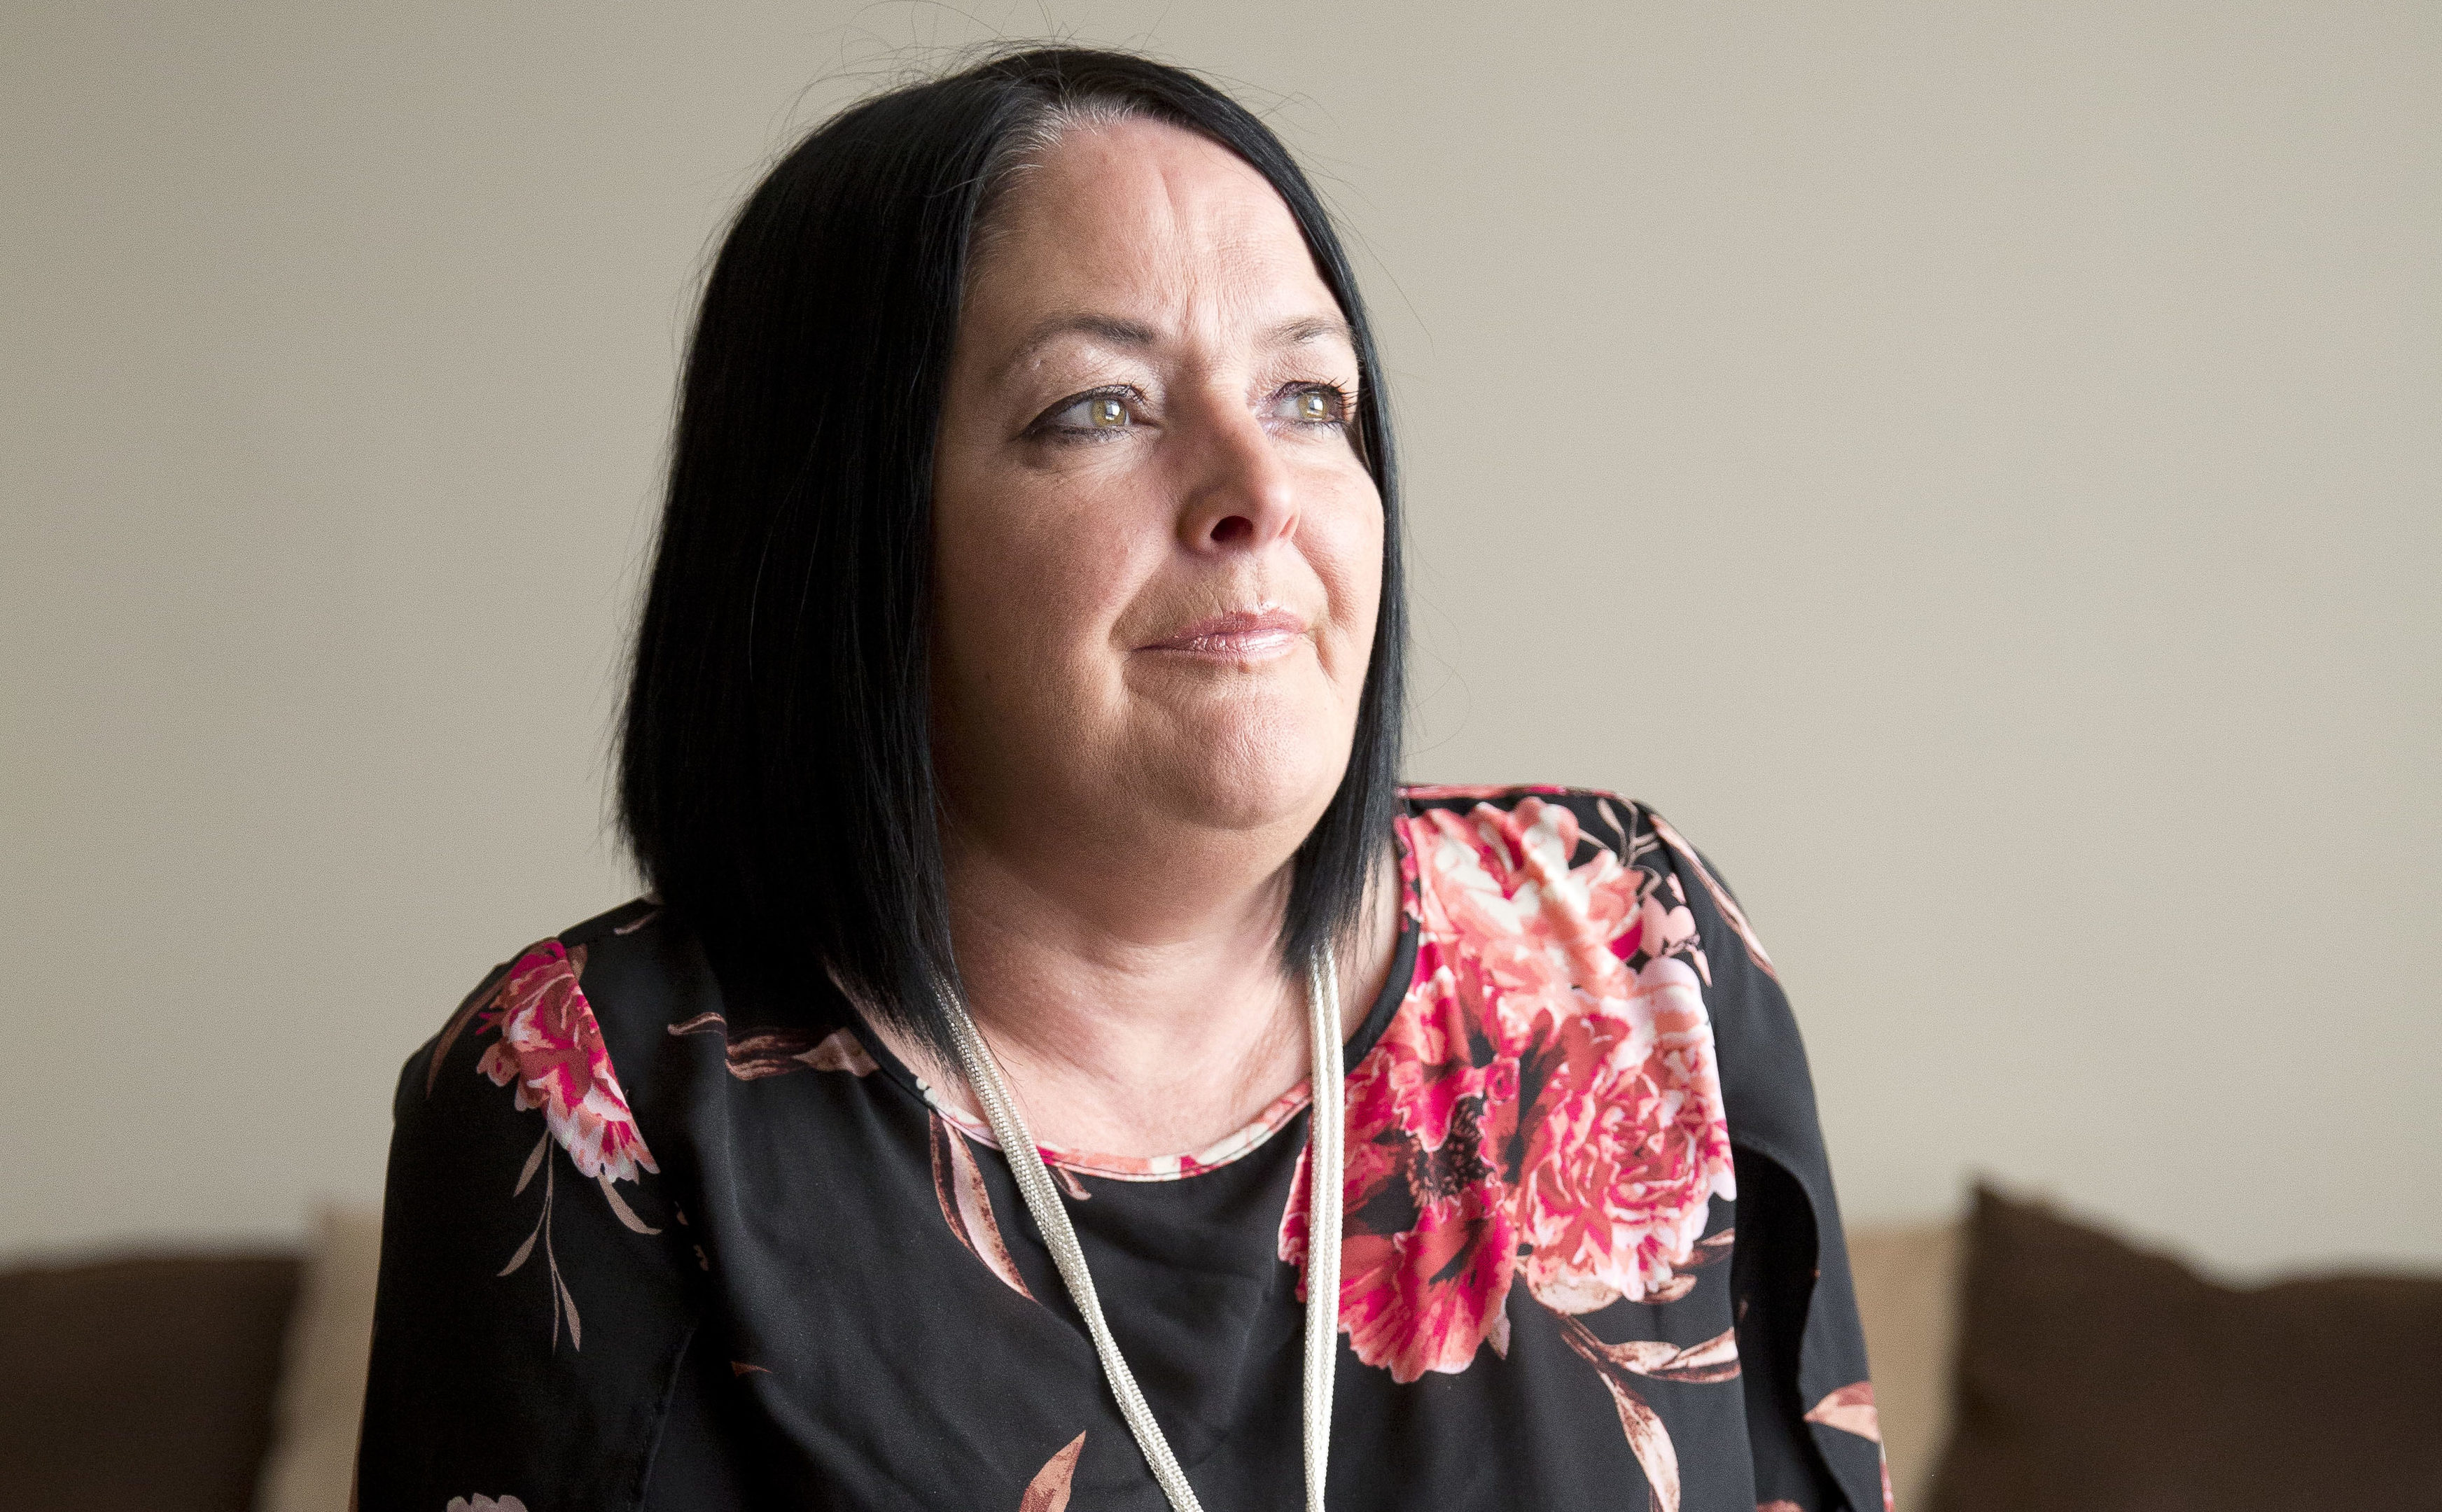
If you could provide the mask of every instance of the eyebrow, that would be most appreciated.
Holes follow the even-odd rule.
[[[1289,321],[1267,333],[1271,344],[1277,346],[1302,345],[1321,339],[1337,338],[1354,349],[1357,345],[1353,329],[1345,319],[1335,316],[1305,318]]]
[[[1082,335],[1123,348],[1143,349],[1157,344],[1160,335],[1150,325],[1111,316],[1086,313],[1055,314],[1037,324],[1014,350],[1001,370],[1005,373],[1017,368],[1047,344],[1065,335]],[[1346,320],[1335,316],[1300,317],[1274,327],[1263,335],[1267,347],[1298,346],[1335,337],[1355,348],[1354,331]]]

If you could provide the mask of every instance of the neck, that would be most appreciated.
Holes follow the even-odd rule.
[[[1307,1077],[1306,989],[1303,975],[1283,970],[1277,949],[1291,877],[1289,858],[1247,854],[1230,841],[1125,847],[1154,864],[1126,868],[1103,847],[1090,866],[1046,866],[1039,847],[1027,865],[970,837],[944,833],[954,938],[969,1011],[990,1043],[1034,1135],[1046,1144],[1133,1157],[1194,1152],[1240,1128]],[[1395,938],[1396,888],[1385,885],[1361,944],[1339,958],[1341,1035],[1351,1032],[1381,988]],[[973,1101],[956,1069],[927,1064],[927,1081],[972,1111]]]

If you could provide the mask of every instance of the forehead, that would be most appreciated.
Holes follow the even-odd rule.
[[[1071,127],[1018,178],[998,207],[973,273],[968,299],[969,313],[997,324],[1049,308],[1088,307],[1169,323],[1190,313],[1187,306],[1223,304],[1251,317],[1339,313],[1288,208],[1260,173],[1234,154],[1199,135],[1159,121],[1128,120]]]

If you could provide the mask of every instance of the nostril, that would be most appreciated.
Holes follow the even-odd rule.
[[[1245,517],[1233,515],[1219,519],[1212,527],[1211,537],[1215,544],[1230,545],[1240,543],[1250,538],[1255,531],[1252,522]]]

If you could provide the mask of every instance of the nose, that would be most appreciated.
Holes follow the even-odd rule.
[[[1255,552],[1293,534],[1299,519],[1296,482],[1274,439],[1243,404],[1215,403],[1198,416],[1178,522],[1182,541],[1192,552]]]

